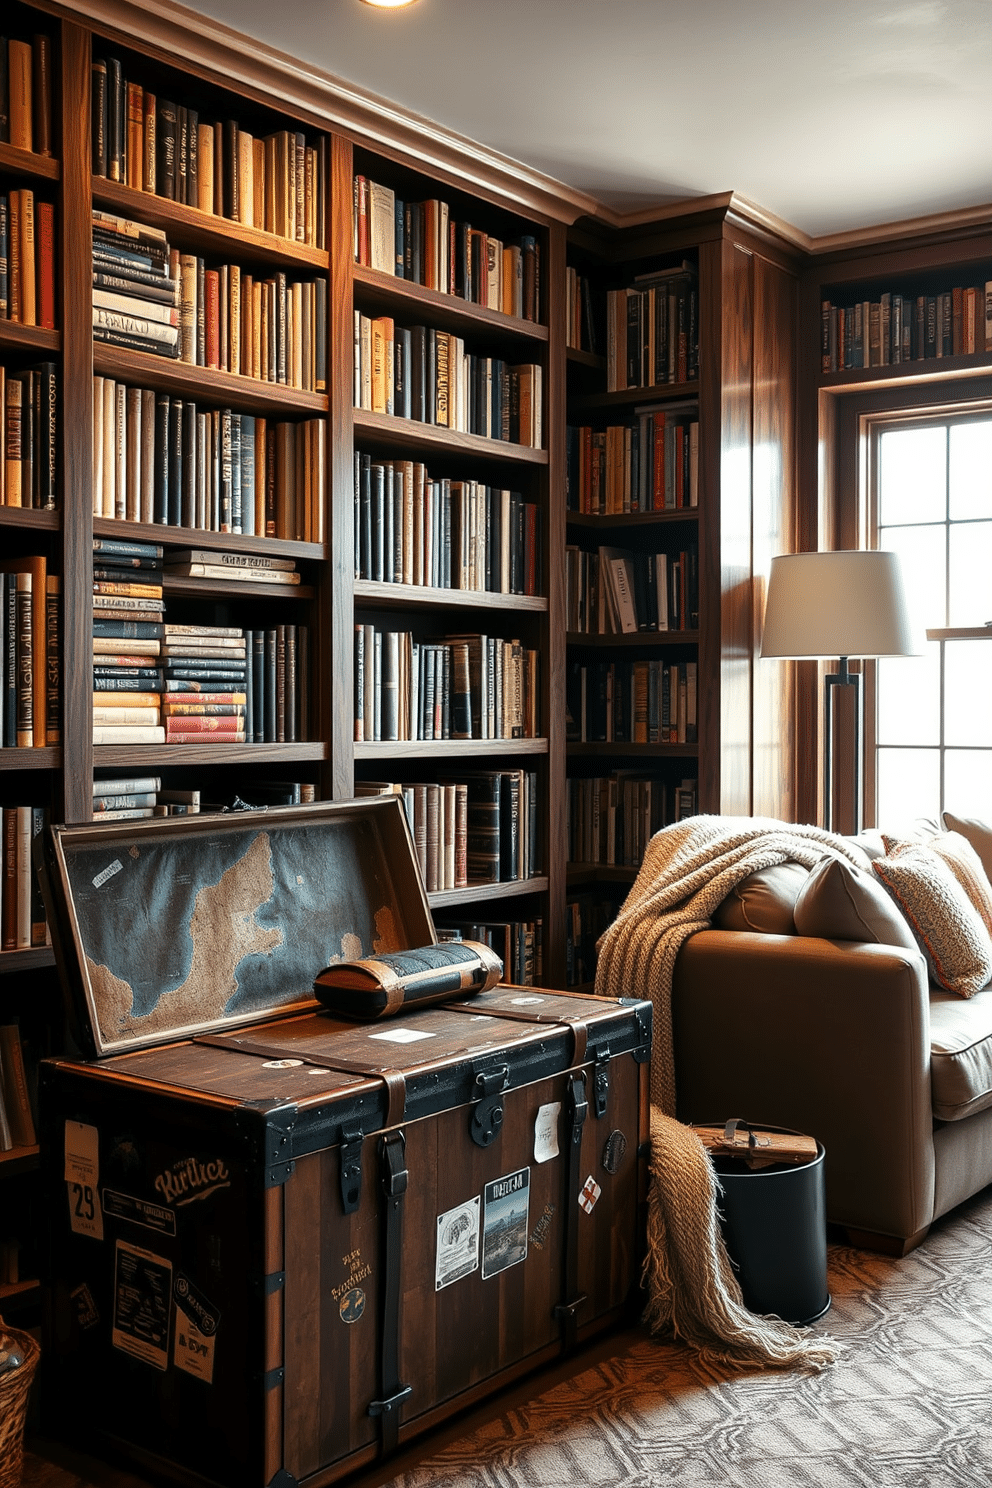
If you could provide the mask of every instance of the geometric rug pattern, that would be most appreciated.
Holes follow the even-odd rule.
[[[816,1376],[774,1371],[743,1375],[704,1368],[687,1348],[633,1334],[624,1350],[477,1428],[398,1476],[376,1480],[393,1488],[599,1488],[716,1488],[988,1488],[992,1481],[992,1191],[985,1192],[933,1227],[924,1244],[898,1261],[841,1245],[829,1246],[827,1271],[832,1307],[811,1332],[832,1336],[842,1348],[838,1361]]]
[[[409,1448],[392,1461],[347,1480],[347,1488],[691,1488],[988,1488],[992,1483],[992,1188],[936,1223],[920,1248],[899,1261],[834,1243],[828,1247],[828,1282],[833,1305],[811,1331],[834,1339],[842,1347],[839,1360],[817,1375],[770,1371],[742,1375],[706,1367],[683,1345],[655,1341],[637,1327],[602,1342],[554,1374],[554,1383],[541,1388],[541,1375]],[[30,1488],[140,1488],[139,1478],[90,1462],[79,1468],[28,1453],[23,1482]]]

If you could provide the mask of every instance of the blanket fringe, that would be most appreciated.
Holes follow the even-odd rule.
[[[761,1368],[796,1368],[808,1373],[820,1371],[838,1357],[840,1346],[830,1337],[814,1336],[775,1317],[759,1316],[746,1309],[731,1265],[717,1220],[718,1182],[709,1156],[695,1132],[653,1107],[651,1114],[650,1185],[648,1207],[648,1247],[642,1278],[649,1297],[643,1319],[653,1334],[679,1338],[697,1350],[705,1361],[736,1369]]]

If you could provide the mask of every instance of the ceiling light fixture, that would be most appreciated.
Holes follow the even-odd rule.
[[[363,3],[379,8],[388,8],[388,9],[405,7],[413,3],[415,0],[363,0]]]

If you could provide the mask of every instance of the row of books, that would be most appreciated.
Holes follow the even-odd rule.
[[[45,945],[49,939],[40,889],[32,864],[32,841],[43,831],[47,814],[44,807],[29,805],[10,805],[2,808],[0,827],[3,854],[2,879],[0,886],[0,945],[4,951],[28,949]]]
[[[43,747],[60,742],[61,679],[59,645],[60,611],[60,577],[47,571],[47,560],[39,554],[20,559],[0,559],[0,653],[3,665],[3,705],[0,720],[0,743],[3,747]]]
[[[699,622],[698,573],[698,547],[694,543],[685,548],[671,552],[601,546],[594,553],[570,544],[566,549],[566,626],[571,634],[624,634],[695,629]]]
[[[609,515],[695,508],[698,504],[698,421],[695,405],[677,408],[637,410],[634,423],[598,429],[588,426],[566,427],[566,510],[586,515]]]
[[[694,661],[669,662],[661,659],[570,663],[566,681],[566,737],[575,742],[619,742],[639,744],[695,744],[698,740],[698,664]]]
[[[530,322],[540,320],[540,244],[534,235],[523,235],[517,243],[509,244],[466,223],[453,220],[448,203],[436,199],[414,202],[400,200],[393,189],[357,174],[354,179],[353,232],[355,261],[359,264]]]
[[[355,310],[354,403],[358,409],[387,414],[485,437],[541,448],[543,437],[543,373],[540,364],[509,365],[498,358],[476,356],[466,351],[463,338],[428,327],[397,328],[392,317],[370,318]]]
[[[57,505],[58,431],[58,380],[55,363],[43,362],[35,367],[17,371],[0,365],[0,505],[53,511]]]
[[[54,208],[51,202],[36,199],[32,188],[22,188],[0,193],[0,319],[50,330],[55,330],[55,269]]]
[[[821,305],[821,369],[825,374],[842,369],[857,369],[992,351],[992,280],[976,286],[957,286],[941,292],[915,295],[884,291],[877,301],[867,300],[840,306],[825,298]]]
[[[688,777],[676,786],[660,777],[625,771],[617,771],[605,777],[568,778],[566,794],[569,862],[640,868],[649,839],[663,827],[696,813],[697,781]]]
[[[306,737],[309,726],[308,712],[309,628],[286,623],[263,629],[166,622],[161,545],[95,538],[93,578],[93,711],[94,743],[293,742]],[[188,554],[177,554],[174,566],[184,571],[199,566]]]
[[[580,275],[575,268],[569,265],[566,269],[566,344],[568,348],[586,351],[598,356],[599,339],[597,335],[593,307],[591,283],[587,276]]]
[[[565,927],[565,981],[567,987],[591,987],[595,981],[598,939],[616,917],[618,907],[617,898],[600,890],[589,890],[584,892],[570,894],[566,902]]]
[[[476,634],[429,641],[415,640],[411,632],[383,630],[372,624],[355,625],[355,741],[506,739],[538,737],[539,652],[524,647],[517,641]]]
[[[457,589],[531,595],[538,592],[541,565],[539,508],[519,493],[477,481],[430,477],[422,463],[406,460],[380,462],[356,451],[355,458],[355,574],[359,579]]]
[[[292,806],[316,800],[315,785],[307,782],[245,779],[238,779],[236,794],[226,793],[224,799],[216,801],[217,791],[204,792],[201,788],[183,788],[168,786],[160,775],[130,775],[94,778],[92,813],[96,821],[186,815],[226,811],[245,807]]]
[[[169,356],[187,363],[314,392],[326,392],[326,279],[290,282],[281,269],[264,280],[256,280],[234,263],[208,268],[205,259],[170,248],[165,231],[93,210],[93,336],[118,346]]]
[[[0,1023],[0,1151],[9,1151],[19,1147],[33,1147],[37,1144],[36,1125],[27,1065],[19,1027],[16,1023]],[[0,1282],[16,1282],[19,1278],[16,1242],[4,1238]]]
[[[93,403],[93,511],[98,516],[206,530],[324,542],[327,428],[325,419],[277,422],[224,408],[204,408],[193,401],[95,376]]]
[[[51,54],[51,39],[46,33],[35,33],[30,40],[0,37],[0,142],[44,156],[52,156]]]
[[[322,137],[318,146],[308,145],[303,132],[283,130],[258,138],[230,119],[209,123],[201,120],[199,110],[155,95],[138,82],[126,80],[119,58],[96,58],[92,64],[92,174],[317,248],[326,247],[327,183],[326,140]]]
[[[520,986],[540,985],[543,975],[543,920],[538,917],[530,920],[496,921],[448,921],[435,927],[441,940],[472,940],[486,944],[499,956],[503,964],[502,982]]]
[[[607,292],[607,392],[614,392],[632,388],[651,387],[695,380],[699,374],[699,312],[697,278],[694,267],[686,261],[679,267],[635,276],[632,286]]]

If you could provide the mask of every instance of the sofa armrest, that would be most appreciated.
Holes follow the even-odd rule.
[[[703,931],[689,938],[677,957],[673,988],[674,1053],[679,1116],[683,1121],[714,1122],[733,1117],[792,1128],[816,1137],[826,1149],[825,1170],[828,1219],[842,1225],[908,1239],[931,1223],[934,1195],[928,982],[921,954],[885,946],[725,931]]]

